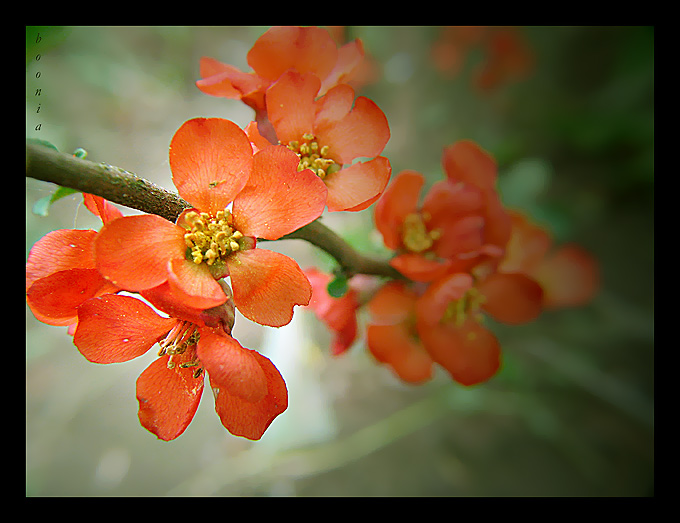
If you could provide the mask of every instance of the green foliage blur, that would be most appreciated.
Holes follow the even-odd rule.
[[[435,68],[431,49],[442,33],[442,27],[344,27],[344,39],[361,38],[374,67],[374,79],[357,93],[373,99],[387,115],[392,136],[385,150],[395,173],[408,168],[421,171],[430,185],[442,177],[441,149],[459,139],[473,139],[496,157],[499,169],[498,189],[506,206],[522,210],[551,230],[557,245],[575,241],[593,254],[600,264],[601,290],[590,305],[546,313],[534,323],[512,328],[490,323],[502,343],[505,364],[489,383],[466,390],[442,373],[425,386],[406,386],[371,359],[361,339],[342,357],[329,356],[330,335],[309,311],[297,309],[292,324],[280,329],[264,328],[238,316],[234,333],[244,346],[264,353],[278,366],[289,388],[290,406],[258,443],[235,438],[221,427],[207,388],[194,421],[179,439],[165,444],[138,423],[134,381],[155,355],[110,366],[90,364],[79,354],[65,328],[40,324],[26,307],[27,402],[26,487],[27,496],[145,496],[176,495],[237,496],[653,496],[654,450],[654,27],[518,27],[535,57],[530,74],[483,93],[473,85],[474,70],[485,58],[484,48],[471,46],[455,76]],[[209,97],[196,89],[200,56],[209,56],[249,72],[245,54],[267,27],[27,27],[26,138],[46,140],[63,152],[86,148],[90,160],[111,163],[172,190],[168,158],[169,139],[184,121],[199,116],[228,118],[245,128],[253,111],[238,101]],[[27,178],[26,251],[47,232],[61,228],[100,228],[100,223],[85,210],[79,193],[51,199],[55,186]],[[372,207],[359,213],[325,215],[323,221],[365,254],[388,256],[372,226]],[[332,272],[333,260],[298,239],[267,244],[295,258],[302,267],[315,265]],[[48,218],[32,211],[39,200],[50,202]],[[338,281],[338,293],[344,292],[346,281]]]

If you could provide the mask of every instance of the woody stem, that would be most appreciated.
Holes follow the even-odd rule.
[[[107,164],[97,163],[62,153],[41,145],[26,143],[26,176],[102,197],[111,202],[152,214],[160,216],[174,223],[181,212],[192,206],[177,194],[166,190],[130,172]],[[335,258],[345,275],[366,274],[399,278],[400,276],[387,262],[369,258],[355,251],[346,241],[317,220],[281,238],[282,239],[302,239],[320,248]]]
[[[111,165],[89,161],[39,145],[26,143],[26,176],[102,197],[111,202],[160,216],[174,222],[182,211],[192,206],[176,194],[166,190],[132,173]]]
[[[303,239],[332,255],[338,263],[343,273],[348,277],[357,274],[384,276],[392,278],[403,278],[400,274],[386,262],[367,257],[357,252],[343,239],[319,221],[315,220],[307,225],[279,239]]]

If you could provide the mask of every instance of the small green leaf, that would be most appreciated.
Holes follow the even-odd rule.
[[[50,195],[42,198],[35,202],[31,211],[35,214],[44,217],[48,216],[49,208],[51,204],[60,199],[71,194],[80,192],[74,189],[63,187],[59,187]]]
[[[330,296],[336,298],[340,298],[345,295],[348,289],[348,280],[344,275],[340,274],[336,275],[335,279],[330,282],[327,287],[327,291]]]
[[[39,145],[51,148],[55,150],[56,151],[58,151],[58,149],[55,145],[50,142],[46,140],[34,138],[29,138],[28,137],[27,142],[32,144]]]

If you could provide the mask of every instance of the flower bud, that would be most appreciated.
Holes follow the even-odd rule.
[[[217,281],[227,296],[227,301],[219,306],[204,310],[200,315],[200,319],[204,322],[207,327],[221,329],[227,334],[231,334],[235,321],[235,307],[232,290],[228,283],[223,280]]]

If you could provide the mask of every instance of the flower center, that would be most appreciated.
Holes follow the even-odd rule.
[[[169,355],[167,367],[171,369],[175,367],[176,363],[172,358],[179,357],[182,361],[179,365],[180,368],[198,367],[194,372],[194,378],[198,378],[204,370],[195,355],[195,346],[200,338],[200,334],[195,324],[187,321],[179,321],[159,344],[161,348],[157,356]]]
[[[403,244],[410,252],[419,253],[423,252],[429,249],[433,246],[434,241],[440,237],[440,232],[437,230],[428,231],[426,224],[430,217],[428,213],[414,212],[405,217],[402,228],[402,238]]]
[[[478,322],[482,322],[483,318],[481,311],[481,306],[486,300],[485,296],[477,289],[473,287],[468,290],[459,300],[455,300],[450,303],[444,313],[442,320],[444,322],[453,322],[457,328],[461,326],[470,315]]]
[[[295,152],[300,158],[300,163],[297,170],[311,169],[319,178],[323,179],[330,174],[339,170],[342,167],[332,159],[328,157],[329,151],[329,146],[320,146],[316,140],[314,135],[310,133],[306,133],[302,137],[304,141],[301,142],[297,140],[292,141],[286,146],[291,150]]]
[[[232,216],[229,210],[217,212],[215,217],[203,212],[189,211],[185,216],[185,222],[190,228],[184,237],[187,246],[190,250],[190,255],[195,264],[199,264],[204,261],[210,266],[218,259],[222,259],[234,252],[241,250],[244,246],[238,241],[243,238],[243,234],[233,228]]]

